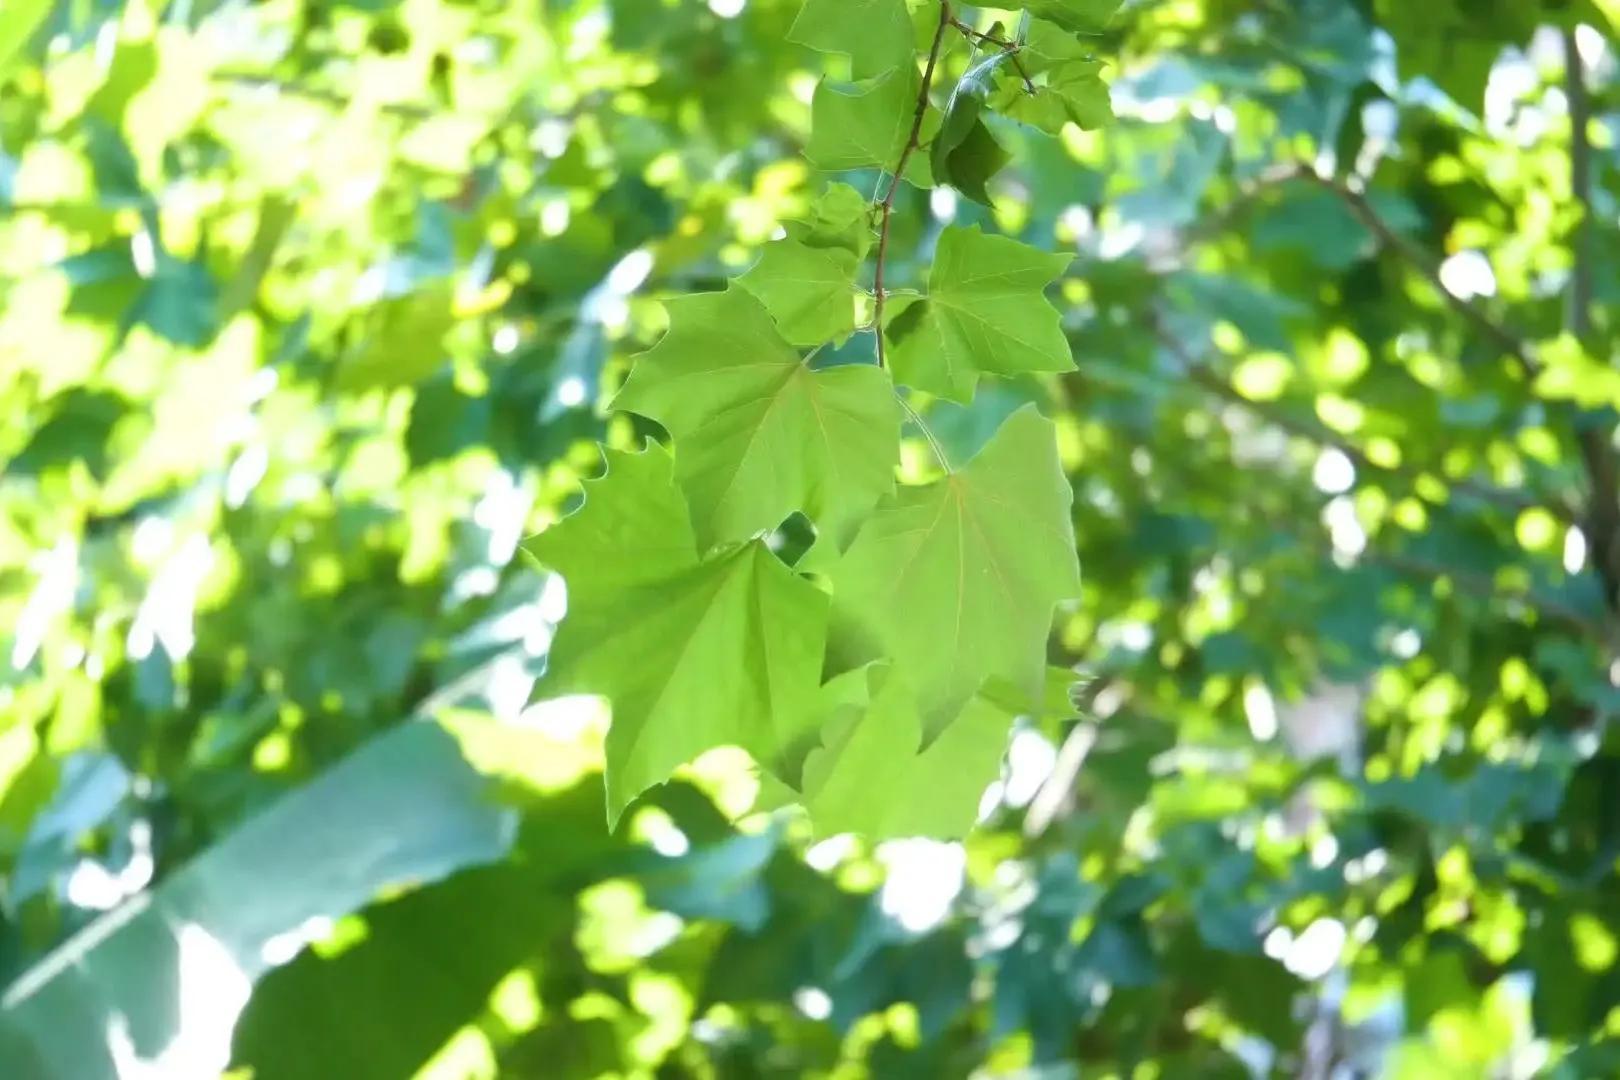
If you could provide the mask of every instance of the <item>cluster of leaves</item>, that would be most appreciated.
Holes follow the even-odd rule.
[[[1612,0],[1405,4],[1389,0],[1045,2],[1008,11],[796,0],[330,0],[0,3],[0,1072],[30,1080],[135,1075],[547,1076],[1610,1075],[1617,1071],[1616,554],[1613,453],[1620,160],[1608,135],[1620,104]],[[1014,533],[1019,568],[1087,572],[1057,610],[994,578]],[[1027,700],[1047,665],[1090,672],[1079,710]],[[1010,513],[958,514],[987,500],[1056,506],[1075,549]],[[925,535],[915,570],[946,586],[866,609],[853,601],[911,588],[887,569]],[[615,719],[578,695],[527,704],[538,679],[617,695]],[[633,792],[720,740],[758,755],[705,754],[676,781]],[[958,832],[979,818],[961,844],[817,837]],[[666,725],[665,688],[693,704],[696,730]],[[855,403],[823,437],[813,402]],[[514,556],[532,533],[561,576]],[[1009,602],[1026,637],[985,635]],[[601,828],[610,779],[623,820]]]
[[[1073,370],[1058,313],[1042,295],[1072,259],[969,227],[947,226],[938,237],[925,292],[889,292],[883,276],[899,185],[944,185],[987,205],[986,184],[1009,160],[980,115],[994,109],[1057,133],[1071,118],[1093,127],[1109,110],[1088,40],[1106,26],[1114,5],[1034,3],[1013,41],[957,20],[948,2],[909,10],[904,0],[806,0],[789,37],[848,59],[855,83],[819,82],[812,99],[808,157],[826,171],[876,170],[887,191],[868,202],[849,184],[835,183],[728,289],[669,301],[667,334],[636,363],[611,406],[656,421],[672,439],[673,452],[612,453],[579,512],[529,543],[528,551],[568,582],[570,610],[540,692],[601,694],[613,703],[606,753],[609,823],[616,822],[635,797],[709,750],[742,747],[829,833],[961,836],[973,822],[979,794],[997,775],[1014,706],[1038,712],[1045,698],[1045,645],[1055,604],[1078,595],[1079,577],[1067,484],[1051,424],[1029,407],[1012,414],[971,461],[958,470],[936,446],[942,478],[898,488],[902,408],[924,424],[897,388],[971,405],[980,378]],[[968,62],[940,115],[930,94],[956,39],[993,53]],[[812,534],[792,555],[827,586],[821,589],[774,554],[783,524],[795,516]],[[853,359],[847,342],[855,331],[871,331],[876,351]],[[875,243],[871,293],[861,282]]]

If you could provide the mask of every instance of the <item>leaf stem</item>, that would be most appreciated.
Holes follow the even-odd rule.
[[[1031,94],[1037,93],[1031,77],[1023,66],[1017,55],[1021,46],[1019,42],[1008,41],[990,33],[980,31],[958,18],[952,17],[949,23],[956,29],[975,43],[991,45],[1005,52],[1024,83],[1026,91]]]
[[[929,92],[934,72],[941,50],[945,29],[952,22],[951,0],[940,0],[940,19],[935,31],[918,94],[910,131],[891,176],[890,182],[881,204],[881,221],[874,276],[874,321],[878,366],[886,369],[887,361],[883,327],[883,311],[886,295],[884,279],[893,205],[906,164],[919,145],[919,138],[929,99]]]
[[[929,444],[933,454],[947,475],[953,473],[954,469],[942,445],[926,423],[896,387],[895,392],[896,398],[909,419],[922,433]]]

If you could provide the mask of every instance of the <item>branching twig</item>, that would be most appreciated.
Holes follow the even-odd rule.
[[[1492,576],[1421,558],[1407,553],[1368,549],[1360,557],[1363,561],[1424,580],[1448,579],[1460,589],[1482,599],[1494,599],[1514,602],[1536,612],[1540,617],[1588,637],[1597,644],[1613,647],[1611,628],[1578,609],[1545,594],[1503,586]]]
[[[881,205],[881,219],[874,274],[874,327],[876,335],[878,367],[883,368],[887,366],[883,321],[883,312],[886,296],[884,278],[893,204],[906,166],[912,153],[918,148],[919,138],[929,99],[929,92],[934,72],[941,50],[945,30],[952,18],[950,0],[941,0],[940,19],[935,31],[918,94],[913,119],[907,140],[900,154]]]
[[[1005,40],[992,34],[980,31],[960,19],[953,17],[950,21],[951,25],[971,40],[979,44],[987,44],[1002,50],[1007,56],[1024,83],[1026,91],[1031,94],[1036,93],[1036,88],[1031,78],[1018,57],[1018,52],[1021,47],[1019,43]]]
[[[1543,368],[1532,344],[1486,312],[1481,306],[1445,287],[1436,262],[1390,227],[1360,191],[1341,180],[1321,175],[1307,166],[1299,166],[1293,175],[1312,181],[1336,195],[1385,248],[1397,254],[1424,277],[1451,308],[1516,361],[1525,376],[1533,381]],[[1620,611],[1620,467],[1605,432],[1575,422],[1573,432],[1592,493],[1585,518],[1594,564],[1604,588],[1606,606]],[[1577,200],[1585,211],[1582,228],[1590,218],[1589,189],[1590,150],[1586,131],[1589,109],[1582,67],[1571,33],[1566,35],[1566,81],[1572,121],[1572,180]],[[1590,270],[1579,269],[1587,254],[1579,233],[1574,254],[1577,266],[1571,290],[1571,330],[1580,338],[1589,326],[1590,303],[1581,296],[1582,281],[1590,288]]]
[[[1355,444],[1338,437],[1325,427],[1298,418],[1281,409],[1246,398],[1209,368],[1208,364],[1196,358],[1157,320],[1153,320],[1152,329],[1163,347],[1180,363],[1188,379],[1201,388],[1245,410],[1292,435],[1341,452],[1362,472],[1375,472],[1414,480],[1425,471],[1419,468],[1381,465]],[[1547,506],[1529,494],[1464,480],[1447,480],[1448,486],[1459,493],[1515,511],[1540,507],[1567,523],[1574,523],[1579,517],[1570,507],[1555,503]]]
[[[1374,235],[1382,246],[1396,254],[1426,279],[1447,305],[1517,362],[1527,377],[1533,379],[1540,373],[1541,366],[1530,345],[1471,300],[1453,292],[1444,284],[1438,263],[1425,252],[1394,230],[1375,209],[1364,193],[1337,177],[1323,175],[1312,168],[1302,165],[1295,170],[1293,175],[1313,182],[1338,197],[1357,220]]]
[[[1459,592],[1483,601],[1511,602],[1547,621],[1583,635],[1595,643],[1611,649],[1615,646],[1615,627],[1600,618],[1595,618],[1557,598],[1527,588],[1505,584],[1491,574],[1472,571],[1405,552],[1369,547],[1355,557],[1359,563],[1381,567],[1430,585],[1444,578]],[[1269,524],[1279,532],[1288,532],[1315,545],[1320,537],[1300,532],[1297,520],[1278,516],[1254,505],[1243,508],[1246,514]]]

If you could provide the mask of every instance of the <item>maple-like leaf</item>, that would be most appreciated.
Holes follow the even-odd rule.
[[[850,186],[838,183],[817,200],[806,219],[786,225],[787,238],[767,245],[759,261],[736,280],[764,304],[784,337],[795,345],[808,346],[843,340],[857,327],[868,296],[855,282],[871,240],[868,203]]]
[[[1030,25],[1027,43],[1018,52],[1020,71],[1013,78],[1005,67],[990,103],[999,113],[1057,135],[1066,123],[1073,122],[1086,131],[1106,125],[1113,117],[1109,88],[1100,75],[1104,64],[1093,55],[1089,45],[1070,32],[1040,19]],[[1023,80],[1024,74],[1039,80],[1033,94]]]
[[[932,739],[990,677],[1038,701],[1044,673],[1044,645],[1057,602],[1078,595],[1079,573],[1070,511],[1072,493],[1057,456],[1054,427],[1029,405],[1012,414],[968,466],[930,485],[901,488],[878,505],[832,570],[835,665],[849,667],[887,657],[917,691],[927,737]]]
[[[524,544],[534,559],[562,574],[568,587],[568,611],[550,652],[541,692],[551,695],[586,693],[609,698],[613,717],[606,741],[606,785],[610,824],[644,790],[667,779],[673,770],[715,746],[740,745],[765,767],[791,774],[814,738],[827,613],[826,595],[789,570],[758,540],[699,559],[667,451],[654,446],[637,455],[609,450],[607,476],[589,484],[582,508]]]
[[[876,76],[911,64],[914,50],[911,23],[904,0],[807,0],[789,31],[788,38],[823,52],[843,53],[850,57],[852,74],[857,78]]]
[[[926,745],[915,693],[904,677],[881,662],[846,673],[829,682],[822,693],[829,705],[822,729],[822,746],[812,751],[804,763],[801,799],[819,836],[853,831],[873,840],[911,836],[951,839],[965,835],[974,825],[981,797],[987,785],[997,778],[1010,727],[1011,716],[976,696]]]
[[[824,80],[817,86],[812,99],[811,137],[805,153],[816,166],[830,171],[873,167],[893,169],[908,139],[916,100],[918,77],[915,69],[909,66],[851,85],[840,85]]]
[[[838,183],[831,185],[818,197],[802,220],[788,224],[786,230],[788,237],[815,248],[845,250],[864,260],[873,239],[873,206],[861,193],[848,184]]]
[[[1074,367],[1057,310],[1043,297],[1043,290],[1062,273],[1072,259],[1068,255],[1048,253],[1005,237],[982,234],[978,229],[949,226],[940,235],[925,297],[894,296],[885,328],[895,380],[910,387],[968,403],[980,373],[1010,376],[1023,373],[1065,371]]]
[[[770,313],[783,337],[797,345],[817,345],[846,338],[855,330],[856,308],[855,274],[860,270],[860,260],[843,248],[815,248],[790,238],[766,245],[758,260],[736,283],[755,295]]]
[[[700,545],[742,540],[778,526],[789,514],[800,510],[822,530],[840,536],[892,487],[899,440],[899,411],[888,375],[873,365],[847,365],[817,370],[809,367],[778,332],[765,308],[745,290],[733,287],[724,292],[686,296],[669,302],[670,329],[662,340],[640,358],[613,405],[658,420],[676,443],[676,474],[688,498]]]
[[[1121,0],[1021,0],[1016,6],[1023,8],[1040,18],[1047,20],[1070,32],[1088,34],[1099,34],[1107,27],[1121,6]]]
[[[575,512],[525,543],[525,551],[565,578],[571,603],[579,598],[664,580],[691,568],[697,562],[697,543],[681,491],[673,482],[670,454],[655,444],[638,454],[603,448],[608,467],[602,479],[587,481],[588,509]],[[614,552],[614,558],[603,558],[603,552]]]

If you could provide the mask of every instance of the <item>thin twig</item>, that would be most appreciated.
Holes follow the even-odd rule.
[[[1573,335],[1584,341],[1591,333],[1591,311],[1593,292],[1593,243],[1591,197],[1592,156],[1588,130],[1591,118],[1591,102],[1574,30],[1570,29],[1563,33],[1566,74],[1566,91],[1571,127],[1570,161],[1572,194],[1581,211],[1571,242],[1572,272],[1568,294],[1568,325]]]
[[[325,88],[305,83],[297,83],[255,73],[218,70],[210,76],[214,83],[269,97],[295,97],[341,110],[350,107],[354,101],[352,95],[339,90]],[[439,110],[430,105],[407,102],[387,102],[376,105],[379,112],[414,120],[427,120],[438,114]]]
[[[1079,774],[1099,735],[1099,724],[1082,720],[1070,729],[1059,751],[1051,773],[1042,784],[1029,804],[1024,823],[1024,834],[1029,837],[1040,836],[1060,816],[1072,810]]]
[[[934,72],[941,50],[945,30],[952,18],[950,0],[941,0],[940,15],[925,66],[909,134],[892,174],[888,188],[881,204],[881,221],[874,276],[874,327],[876,335],[878,367],[883,368],[887,366],[883,321],[883,312],[886,295],[884,278],[893,205],[907,163],[919,144],[919,138],[929,99],[929,92]]]
[[[1294,172],[1294,176],[1311,181],[1338,197],[1357,220],[1374,235],[1382,246],[1394,252],[1423,276],[1450,307],[1516,361],[1528,378],[1533,379],[1540,373],[1541,366],[1528,343],[1493,318],[1476,303],[1451,291],[1443,282],[1438,263],[1427,253],[1396,232],[1373,207],[1364,193],[1335,176],[1324,175],[1309,166],[1301,165]]]
[[[1036,93],[1036,88],[1031,78],[1018,57],[1018,52],[1021,47],[1019,43],[1008,41],[986,32],[980,31],[958,18],[953,17],[950,21],[951,25],[965,36],[979,44],[988,44],[1001,50],[1006,54],[1025,85],[1026,91],[1031,94]]]
[[[1393,552],[1370,548],[1359,556],[1363,562],[1384,566],[1399,573],[1430,581],[1449,579],[1460,589],[1480,598],[1515,602],[1535,612],[1541,617],[1584,635],[1600,645],[1613,647],[1612,629],[1601,621],[1574,607],[1546,594],[1504,585],[1490,575],[1466,570],[1454,565],[1433,561],[1402,552]]]
[[[1359,564],[1377,566],[1411,578],[1432,590],[1435,583],[1445,579],[1458,591],[1484,601],[1514,603],[1544,619],[1586,636],[1595,643],[1613,649],[1616,627],[1600,618],[1595,618],[1555,597],[1523,587],[1504,584],[1492,574],[1472,571],[1405,552],[1381,549],[1369,546],[1355,557]],[[1300,531],[1296,519],[1287,519],[1253,504],[1244,508],[1244,513],[1271,526],[1279,532],[1288,532],[1315,546],[1321,543],[1320,533],[1305,534]]]
[[[1324,176],[1302,164],[1294,175],[1314,182],[1336,195],[1359,221],[1386,247],[1424,276],[1443,299],[1459,315],[1516,361],[1526,378],[1533,381],[1544,369],[1532,345],[1473,302],[1446,288],[1434,260],[1391,228],[1371,205],[1364,194],[1338,178]],[[1620,611],[1620,469],[1606,431],[1584,426],[1572,417],[1573,433],[1591,491],[1591,501],[1584,517],[1595,567],[1604,588],[1606,606]],[[1566,78],[1572,125],[1572,168],[1576,199],[1585,210],[1584,220],[1590,220],[1589,177],[1581,174],[1589,168],[1590,149],[1586,132],[1589,106],[1580,59],[1571,34],[1565,36],[1568,55]],[[1589,303],[1577,304],[1581,273],[1577,270],[1571,296],[1571,331],[1589,326]],[[1586,254],[1578,235],[1575,256],[1578,265]]]
[[[1243,409],[1291,435],[1341,452],[1363,472],[1373,472],[1415,480],[1429,470],[1407,466],[1388,466],[1377,463],[1355,444],[1338,437],[1325,427],[1292,415],[1286,411],[1245,397],[1213,371],[1206,363],[1196,358],[1155,318],[1150,326],[1161,344],[1180,364],[1186,377],[1197,386]],[[1450,479],[1445,482],[1454,492],[1517,511],[1540,507],[1566,523],[1575,523],[1579,515],[1572,509],[1559,503],[1545,504],[1529,494],[1461,479]]]

